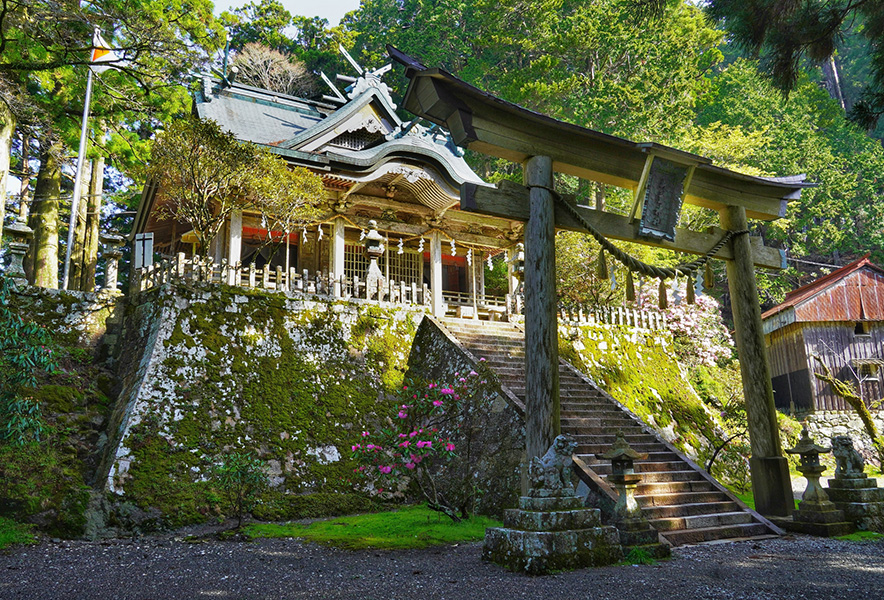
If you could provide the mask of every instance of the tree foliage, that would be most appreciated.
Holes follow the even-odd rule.
[[[252,144],[241,143],[230,133],[224,131],[213,121],[191,117],[174,121],[158,138],[153,147],[152,158],[147,174],[159,182],[166,202],[160,210],[164,216],[191,224],[197,239],[198,254],[206,256],[210,244],[234,210],[261,206],[266,210],[283,210],[285,219],[293,219],[310,212],[313,203],[321,200],[321,196],[308,197],[317,189],[321,189],[321,180],[303,169],[290,171],[283,160]]]
[[[257,43],[250,42],[235,54],[232,65],[238,69],[236,77],[238,82],[288,95],[307,97],[313,93],[314,86],[313,78],[302,62],[292,59],[283,53]]]

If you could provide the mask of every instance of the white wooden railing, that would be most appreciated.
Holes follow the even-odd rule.
[[[196,256],[189,258],[180,252],[174,259],[159,261],[150,266],[136,271],[139,284],[139,291],[145,291],[172,281],[184,281],[223,284],[247,288],[303,293],[345,300],[350,299],[380,300],[402,304],[431,305],[431,293],[428,286],[405,281],[381,280],[371,287],[365,279],[319,272],[312,276],[305,270],[299,274],[293,267],[287,271],[280,266],[229,265],[225,259],[218,263]]]
[[[560,309],[559,320],[560,325],[568,325],[572,326],[600,324],[628,326],[638,328],[654,330],[662,330],[667,328],[665,315],[661,312],[650,310],[621,307],[595,307],[586,309],[573,307]]]

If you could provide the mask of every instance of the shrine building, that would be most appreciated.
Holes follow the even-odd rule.
[[[163,282],[169,273],[183,275],[192,272],[204,280],[272,289],[303,290],[341,298],[367,298],[430,306],[434,315],[497,317],[505,311],[506,297],[485,294],[485,265],[494,257],[509,258],[522,235],[523,222],[460,211],[460,188],[464,183],[482,184],[444,128],[401,121],[387,86],[380,80],[384,70],[365,71],[343,92],[316,102],[222,79],[203,77],[192,107],[198,117],[213,120],[239,140],[254,143],[284,158],[290,165],[305,167],[322,176],[325,192],[320,219],[288,234],[290,243],[271,256],[266,239],[286,234],[271,231],[259,211],[236,211],[210,246],[211,265],[199,264],[194,251],[196,238],[189,224],[164,217],[158,209],[165,203],[161,181],[146,185],[133,228],[136,273],[141,273],[141,290]],[[383,238],[377,262],[383,281],[369,281],[365,238]],[[511,293],[518,283],[509,277]]]

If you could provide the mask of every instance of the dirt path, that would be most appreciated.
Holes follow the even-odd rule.
[[[851,543],[800,537],[677,549],[672,560],[650,566],[607,567],[533,578],[514,574],[480,560],[480,543],[416,551],[353,552],[332,549],[293,540],[187,543],[168,538],[148,538],[136,541],[45,543],[0,554],[0,599],[144,600],[217,598],[240,599],[344,599],[475,600],[505,598],[636,600],[780,600],[799,599],[878,600],[884,591],[884,543]]]

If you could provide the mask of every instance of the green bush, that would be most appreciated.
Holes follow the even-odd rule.
[[[232,452],[226,456],[221,464],[214,469],[214,480],[227,502],[227,507],[230,512],[238,521],[237,528],[241,527],[245,515],[250,512],[255,505],[262,490],[268,486],[268,478],[263,469],[263,463],[249,452]]]

